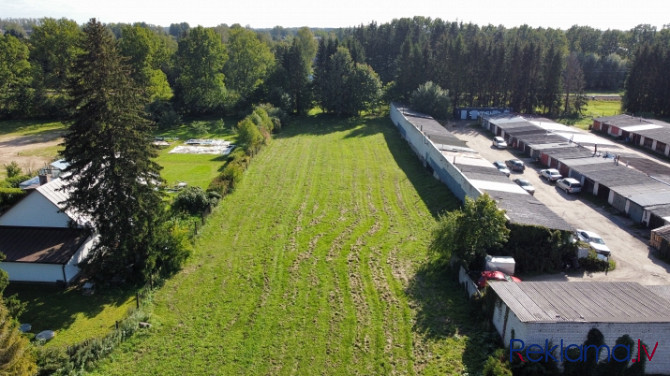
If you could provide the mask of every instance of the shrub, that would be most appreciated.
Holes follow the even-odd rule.
[[[7,177],[10,178],[21,175],[22,171],[17,162],[13,161],[8,164],[5,165],[6,173],[7,173]]]
[[[185,188],[185,189],[179,192],[172,205],[173,210],[195,214],[202,213],[210,207],[216,205],[221,196],[217,193],[213,192],[205,192],[202,188],[195,186]]]
[[[512,372],[509,367],[509,364],[507,360],[507,352],[503,349],[498,349],[491,355],[487,359],[484,365],[482,372],[483,376],[512,376]]]
[[[0,210],[11,207],[13,205],[21,199],[26,195],[26,191],[19,188],[0,188]]]
[[[516,261],[516,271],[519,273],[536,273],[555,272],[561,270],[566,262],[568,260],[576,255],[576,244],[571,242],[571,233],[567,231],[551,230],[545,227],[513,224],[509,224],[511,231],[508,243],[505,246],[499,253],[493,254],[510,256],[514,257]]]
[[[592,272],[603,272],[609,270],[613,270],[615,265],[613,260],[608,261],[599,259],[595,251],[590,250],[588,256],[584,258],[579,259],[579,263],[581,268],[587,271]]]
[[[445,119],[449,116],[451,103],[448,91],[443,89],[438,85],[433,83],[432,81],[428,81],[415,90],[411,95],[410,102],[412,109],[425,113],[439,119]]]

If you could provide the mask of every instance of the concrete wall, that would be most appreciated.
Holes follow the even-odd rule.
[[[509,345],[514,330],[514,338],[523,340],[527,346],[533,343],[544,345],[545,341],[549,340],[554,345],[559,345],[562,339],[565,347],[570,344],[582,345],[588,333],[593,328],[597,328],[603,334],[605,343],[610,349],[614,347],[617,339],[627,333],[636,344],[639,338],[645,343],[650,356],[657,341],[658,346],[651,362],[647,360],[645,369],[647,374],[670,374],[670,358],[666,355],[670,353],[670,323],[582,323],[566,322],[544,323],[522,323],[510,309],[498,298],[493,315],[493,323],[497,331],[502,336],[505,347]],[[631,350],[632,356],[637,357],[637,345]]]
[[[34,191],[20,201],[0,217],[0,225],[7,226],[47,227],[68,228],[70,217],[63,212],[59,212],[59,208],[37,191]]]
[[[479,295],[480,293],[475,282],[471,279],[462,265],[459,270],[459,282],[464,288],[469,297],[472,297],[474,295]]]
[[[434,144],[416,127],[402,114],[395,104],[391,104],[390,115],[392,121],[425,166],[430,166],[436,178],[446,184],[455,196],[464,202],[466,196],[475,199],[482,194],[460,171],[452,162],[448,160]]]

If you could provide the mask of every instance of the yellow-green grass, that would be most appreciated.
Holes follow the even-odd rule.
[[[90,296],[83,296],[81,290],[73,289],[64,289],[58,286],[46,285],[31,285],[11,284],[7,289],[6,294],[18,293],[19,300],[28,304],[26,312],[20,316],[20,322],[32,324],[31,332],[36,334],[43,330],[53,330],[57,333],[53,340],[47,342],[44,346],[68,346],[92,338],[101,337],[109,333],[115,326],[115,322],[126,317],[129,310],[136,305],[134,295],[130,292],[118,290],[110,290],[100,291]]]
[[[54,145],[52,146],[36,148],[24,151],[18,152],[16,155],[26,157],[41,157],[54,159],[58,157],[59,153],[64,148],[60,145]]]
[[[226,156],[201,154],[169,154],[170,151],[190,138],[203,138],[224,139],[234,144],[237,140],[237,136],[233,129],[235,118],[225,119],[225,127],[218,129],[211,127],[208,133],[202,134],[195,134],[191,126],[196,121],[191,121],[174,129],[158,132],[157,136],[169,138],[171,145],[161,150],[156,162],[163,167],[161,174],[169,187],[181,182],[185,182],[189,185],[196,186],[206,189],[209,184],[220,171],[226,160]]]
[[[427,263],[426,249],[437,213],[458,205],[446,187],[434,179],[423,167],[387,118],[345,121],[321,116],[300,119],[285,129],[253,161],[236,190],[219,204],[197,238],[195,252],[182,271],[155,293],[151,330],[124,343],[93,373],[101,375],[197,375],[432,374],[477,374],[493,342],[479,326],[478,318],[459,287],[445,270]]]
[[[54,121],[46,120],[48,121],[30,120],[7,120],[5,121],[0,121],[0,136],[22,136],[35,135],[44,132],[63,131],[67,128],[61,121]]]
[[[165,149],[155,161],[162,166],[161,175],[169,187],[173,186],[179,182],[185,182],[191,186],[197,186],[206,189],[211,181],[218,173],[225,160],[225,157],[214,155],[180,154],[170,154]],[[171,145],[170,149],[175,147]]]
[[[618,115],[623,113],[620,100],[610,100],[588,99],[586,103],[586,107],[583,109],[582,114],[579,118],[557,118],[556,121],[565,124],[573,125],[582,129],[588,129],[593,123],[594,118]]]

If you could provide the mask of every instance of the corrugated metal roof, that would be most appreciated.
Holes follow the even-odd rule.
[[[84,243],[90,234],[86,231],[81,229],[65,228],[48,228],[28,227],[0,226],[0,251],[6,255],[5,261],[12,262],[27,262],[57,264],[66,264],[74,254]]]
[[[500,282],[490,282],[489,285],[522,322],[607,322],[614,323],[643,322],[670,322],[670,301],[637,282],[522,282],[518,283]]]
[[[559,216],[532,195],[526,194],[519,194],[489,189],[485,191],[496,201],[499,208],[506,211],[506,213],[512,223],[534,226],[539,226],[566,231],[574,231],[574,228],[567,223],[563,218]]]
[[[64,201],[69,198],[69,192],[65,189],[66,184],[62,179],[58,178],[43,185],[39,186],[34,194],[38,193],[44,196],[44,197],[55,205],[76,223],[82,226],[91,221],[89,218],[78,213],[71,209],[65,210],[65,206]]]

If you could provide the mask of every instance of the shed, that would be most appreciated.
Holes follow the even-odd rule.
[[[657,286],[648,288],[635,282],[527,282],[513,283],[492,281],[488,284],[496,295],[492,322],[507,347],[513,339],[523,341],[526,345],[551,343],[555,345],[563,343],[565,347],[571,344],[582,345],[591,329],[597,329],[604,335],[604,342],[610,349],[614,347],[617,339],[626,333],[634,340],[640,339],[644,343],[653,345],[657,343],[656,357],[646,363],[646,372],[653,374],[670,374],[670,357],[658,355],[670,353],[670,302],[667,298],[669,286]],[[637,349],[631,349],[631,353],[637,353]]]

